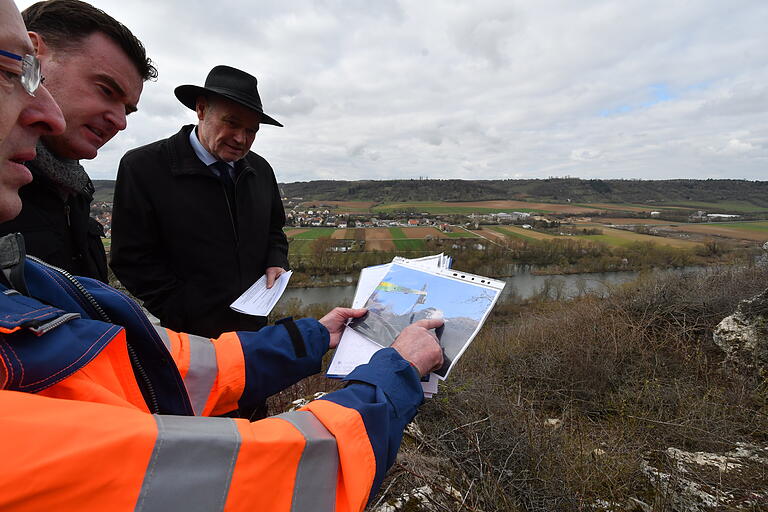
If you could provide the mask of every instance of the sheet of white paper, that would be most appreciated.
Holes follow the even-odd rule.
[[[361,271],[352,307],[359,308],[363,306],[379,284],[382,278],[386,275],[392,264],[385,264],[372,267],[363,268]]]
[[[269,290],[266,286],[266,275],[263,276],[230,305],[232,309],[241,313],[257,316],[267,316],[271,311],[282,295],[286,288],[293,271],[287,271],[279,276],[273,286]]]
[[[352,329],[345,329],[342,335],[341,340],[327,371],[328,377],[344,377],[359,365],[367,363],[375,352],[383,347],[364,337]],[[391,263],[377,266],[365,268],[361,270],[356,292],[352,305],[353,308],[359,308],[363,306],[390,268]]]
[[[430,373],[429,377],[429,381],[427,382],[422,381],[422,387],[424,391],[427,398],[431,398],[435,394],[438,392],[438,382],[439,378],[435,373]]]
[[[383,280],[391,287],[407,283],[403,289],[423,290],[424,302],[420,297],[410,310],[403,309],[404,304],[400,297],[401,291],[376,293],[372,295],[362,307],[371,307],[371,314],[365,319],[356,320],[354,330],[369,340],[376,340],[383,346],[389,346],[401,330],[419,314],[448,313],[445,319],[446,329],[439,341],[444,350],[445,364],[437,373],[442,381],[446,378],[482,326],[504,287],[505,282],[452,269],[436,268],[425,268],[422,264],[395,258]],[[431,297],[424,291],[428,288],[434,293]]]
[[[375,352],[382,349],[380,345],[369,340],[352,329],[345,329],[337,349],[327,371],[327,377],[340,378],[345,376],[360,365],[368,363]],[[391,267],[390,263],[362,269],[360,275],[352,307],[359,308],[363,306]],[[396,258],[392,261],[406,261],[415,262],[424,267],[435,268],[440,268],[451,260],[441,254],[410,260],[403,258]],[[429,381],[421,383],[427,398],[437,393],[438,377],[434,374],[430,374]]]

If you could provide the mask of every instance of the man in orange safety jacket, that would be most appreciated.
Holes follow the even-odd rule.
[[[0,459],[0,510],[152,511],[157,510],[214,511],[266,510],[325,511],[362,510],[378,488],[399,447],[403,431],[423,400],[419,377],[441,364],[441,351],[431,330],[443,322],[425,319],[406,328],[391,347],[380,351],[347,377],[348,386],[296,411],[254,422],[214,416],[247,407],[319,370],[323,354],[337,344],[347,318],[363,315],[364,310],[335,309],[321,319],[286,320],[257,332],[227,333],[213,340],[153,327],[134,301],[97,280],[76,277],[25,255],[22,235],[12,234],[0,239],[0,433],[3,441]],[[0,222],[13,218],[21,210],[17,190],[32,178],[23,162],[34,159],[36,141],[41,134],[56,135],[64,130],[62,114],[40,82],[40,66],[13,1],[0,1]]]

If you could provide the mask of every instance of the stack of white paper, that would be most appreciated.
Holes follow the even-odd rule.
[[[440,341],[447,364],[421,383],[426,397],[430,397],[437,392],[437,379],[444,380],[455,363],[480,329],[504,286],[504,282],[449,269],[452,260],[442,254],[416,259],[395,258],[391,263],[362,269],[352,308],[369,307],[369,316],[361,321],[352,320],[351,326],[345,330],[327,373],[329,377],[344,377],[359,365],[367,363],[375,352],[392,342],[403,327],[418,319],[440,315],[446,322]]]
[[[241,313],[257,316],[267,316],[281,297],[285,290],[292,274],[292,271],[288,271],[281,274],[276,280],[272,287],[268,289],[267,286],[266,275],[264,275],[230,305],[230,308]]]

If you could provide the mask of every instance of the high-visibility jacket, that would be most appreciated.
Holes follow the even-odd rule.
[[[242,419],[211,417],[258,401],[318,370],[329,341],[327,330],[313,319],[290,321],[251,333],[228,333],[213,341],[152,326],[133,300],[98,281],[73,277],[27,258],[25,273],[28,290],[18,291],[0,284],[0,433],[3,447],[0,459],[0,510],[45,510],[236,511],[273,510],[298,511],[363,510],[394,460],[406,425],[411,421],[423,396],[417,373],[394,349],[384,349],[348,376],[349,385],[299,410],[252,423]]]

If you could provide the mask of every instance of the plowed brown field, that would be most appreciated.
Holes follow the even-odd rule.
[[[366,250],[394,251],[395,246],[391,239],[392,236],[388,228],[366,228],[365,230]]]

